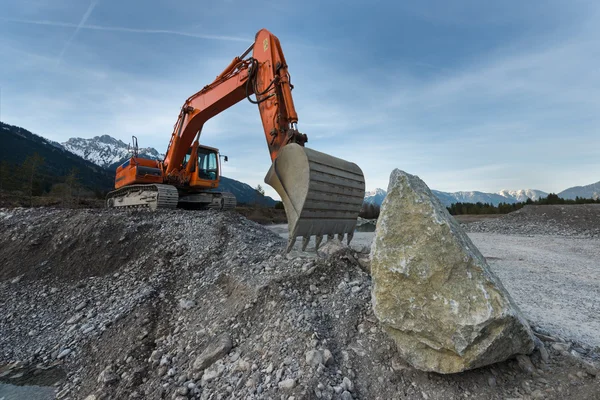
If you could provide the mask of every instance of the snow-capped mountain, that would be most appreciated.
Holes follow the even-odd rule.
[[[558,193],[558,196],[565,199],[575,199],[576,197],[585,198],[592,198],[596,199],[600,198],[600,181],[598,182],[584,186],[577,186],[570,188]]]
[[[448,206],[457,202],[466,203],[476,203],[478,202],[491,204],[496,206],[500,203],[510,203],[523,202],[530,198],[535,201],[541,197],[546,197],[547,193],[539,190],[531,189],[523,189],[519,190],[503,190],[497,193],[490,193],[475,191],[444,192],[435,190],[431,192],[440,200],[443,205]],[[378,189],[365,193],[365,202],[381,205],[386,194],[386,190]],[[600,189],[600,181],[597,188]]]
[[[365,202],[374,204],[381,205],[386,195],[386,191],[382,189],[378,188],[374,190],[366,192],[365,195]]]
[[[532,189],[510,190],[505,189],[498,192],[497,194],[507,198],[513,198],[520,202],[525,202],[528,198],[534,201],[544,197],[547,197],[548,193],[538,190]]]
[[[78,138],[72,138],[61,144],[65,149],[85,159],[105,168],[113,169],[122,163],[131,156],[128,145],[122,141],[114,138],[108,135],[103,135],[94,137],[90,139]],[[140,157],[155,159],[163,159],[164,155],[159,153],[156,149],[150,147],[138,149]]]

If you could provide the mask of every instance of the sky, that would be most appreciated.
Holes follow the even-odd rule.
[[[280,39],[294,85],[293,98],[299,117],[298,129],[309,136],[308,147],[357,163],[365,174],[367,189],[387,188],[390,173],[395,167],[419,176],[433,189],[445,191],[487,191],[530,188],[552,192],[600,181],[600,9],[600,1],[529,0],[484,2],[479,0],[367,1],[241,1],[235,0],[176,2],[169,0],[126,1],[106,0],[0,0],[0,120],[56,141],[107,134],[129,143],[132,135],[138,136],[140,146],[165,151],[180,109],[186,99],[207,84],[250,45],[258,29],[267,28]],[[218,148],[230,161],[224,164],[224,175],[254,186],[262,183],[271,163],[257,107],[244,100],[210,120],[203,128],[201,143]],[[265,187],[267,194],[277,197],[273,188]]]

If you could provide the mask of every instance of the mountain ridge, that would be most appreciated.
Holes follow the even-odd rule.
[[[476,203],[478,202],[491,204],[496,206],[500,203],[506,203],[511,204],[525,201],[529,198],[534,201],[547,196],[548,193],[535,189],[503,190],[493,193],[474,191],[443,192],[432,189],[432,193],[446,206],[450,206],[454,203]],[[556,194],[560,197],[566,199],[575,199],[576,197],[589,198],[600,198],[600,181],[598,182],[584,186],[577,186],[566,189]],[[387,193],[384,189],[378,188],[377,189],[367,192],[365,196],[365,202],[381,205]]]

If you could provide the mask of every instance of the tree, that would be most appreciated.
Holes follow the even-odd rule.
[[[7,161],[3,160],[0,164],[0,196],[2,196],[3,189],[4,190],[6,190],[8,181],[9,173],[9,165]]]
[[[265,193],[265,192],[261,185],[259,183],[255,189],[255,206],[258,206],[260,197],[261,198],[264,197]]]
[[[63,199],[63,204],[65,201],[70,201],[73,197],[73,192],[78,189],[79,184],[78,183],[77,170],[74,166],[70,172],[65,178],[65,182],[67,189],[65,192],[65,196]]]
[[[27,157],[24,161],[21,167],[22,171],[22,175],[25,181],[24,183],[24,187],[30,198],[30,206],[34,205],[33,204],[33,197],[34,179],[36,178],[36,174],[39,168],[44,162],[44,158],[39,155],[37,152],[32,155]]]

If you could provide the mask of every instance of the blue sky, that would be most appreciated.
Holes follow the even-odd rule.
[[[56,141],[107,134],[128,142],[132,134],[138,136],[140,145],[165,150],[179,110],[186,98],[213,80],[229,62],[251,44],[255,33],[264,26],[280,38],[295,88],[293,93],[301,131],[309,136],[309,147],[358,163],[365,173],[367,189],[386,188],[390,171],[395,167],[420,176],[431,188],[446,191],[532,188],[557,192],[571,186],[600,181],[600,2],[594,1],[395,1],[210,1],[178,2],[166,0],[130,1],[100,0],[0,0],[0,51],[1,121],[20,126]],[[262,182],[270,161],[257,108],[245,100],[205,124],[201,141],[230,156],[223,174],[255,186]]]

